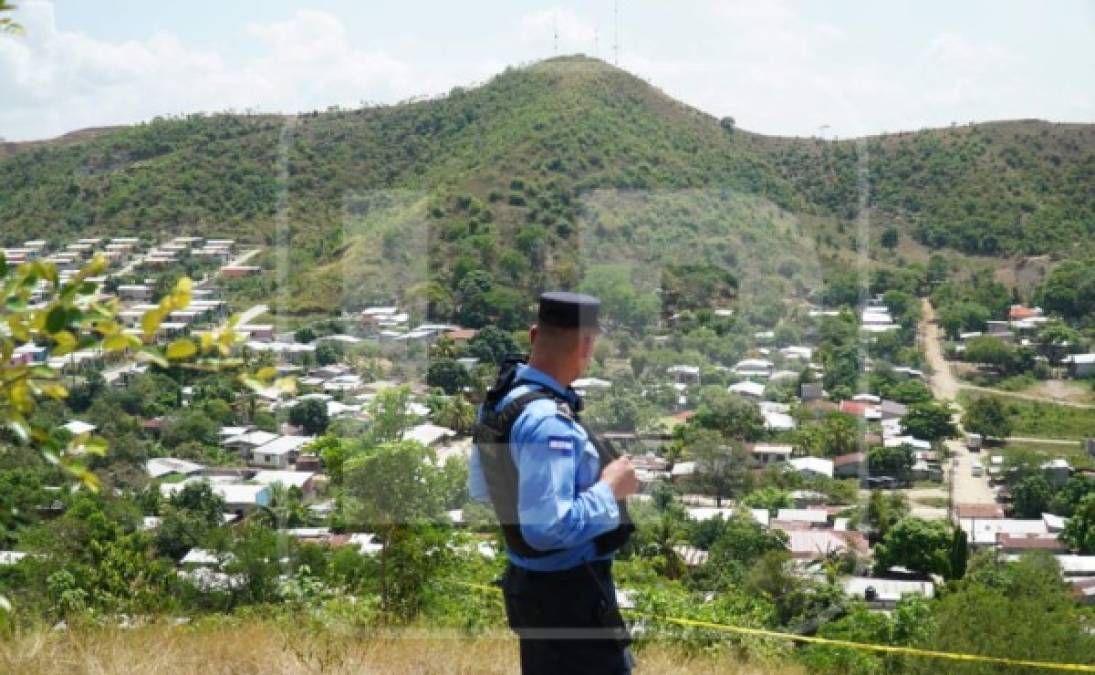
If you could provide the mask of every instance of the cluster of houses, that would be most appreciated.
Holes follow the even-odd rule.
[[[1043,513],[1040,518],[1026,519],[1007,518],[1002,507],[997,504],[957,504],[954,508],[954,523],[967,534],[969,544],[973,550],[995,550],[1007,559],[1014,559],[1023,554],[1032,551],[1044,551],[1053,555],[1059,564],[1065,581],[1071,586],[1077,598],[1087,604],[1095,604],[1095,555],[1079,555],[1071,553],[1068,547],[1060,537],[1069,519],[1050,513]]]
[[[984,331],[963,332],[959,336],[959,341],[952,349],[959,358],[965,351],[968,341],[986,335],[1023,347],[1030,347],[1035,345],[1039,332],[1050,320],[1040,307],[1030,307],[1020,304],[1014,304],[1009,308],[1007,320],[988,320]],[[1095,376],[1095,352],[1067,354],[1057,363],[1070,378],[1085,378]],[[1039,355],[1038,360],[1046,361],[1045,357]],[[1072,345],[1061,345],[1068,348]]]
[[[188,252],[215,250],[229,256],[235,243],[231,240],[208,240],[197,237],[180,237],[144,250],[139,239],[131,237],[89,237],[70,244],[52,247],[45,240],[31,240],[18,247],[3,249],[6,260],[12,265],[36,259],[56,264],[61,281],[68,280],[99,254],[108,260],[108,268],[104,273],[88,280],[99,284],[99,292],[93,297],[83,298],[83,302],[105,302],[116,298],[119,304],[117,318],[125,333],[144,338],[140,322],[145,312],[156,307],[156,272]],[[218,291],[208,283],[197,283],[192,291],[190,307],[174,311],[162,321],[151,340],[162,340],[221,321],[228,312],[227,302],[218,297]],[[46,347],[29,342],[15,349],[12,358],[14,363],[47,365],[60,372],[77,371],[90,368],[106,368],[117,355],[94,348],[79,349],[60,357],[50,358]],[[49,282],[40,280],[30,296],[31,307],[44,304]],[[121,371],[104,370],[107,381],[116,381]],[[135,281],[143,273],[149,273],[150,277]]]

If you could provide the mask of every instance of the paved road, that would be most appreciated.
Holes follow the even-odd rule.
[[[933,372],[929,381],[936,398],[952,400],[957,411],[953,420],[960,433],[960,437],[965,437],[961,425],[961,410],[956,400],[960,386],[942,352],[940,330],[935,321],[934,311],[929,301],[924,299],[922,305],[922,317],[920,331],[924,352]],[[962,441],[948,440],[945,444],[952,457],[946,468],[951,477],[951,504],[995,504],[995,494],[988,484],[987,474],[977,477],[972,476],[971,467],[975,461],[980,461],[979,454],[970,452]]]
[[[247,309],[239,315],[239,319],[236,325],[241,326],[246,325],[259,316],[269,311],[269,307],[264,304],[258,304]]]
[[[246,264],[246,262],[259,253],[263,249],[260,248],[247,251],[241,254],[231,261],[224,266],[240,266]]]

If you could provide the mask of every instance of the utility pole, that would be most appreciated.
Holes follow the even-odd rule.
[[[619,33],[618,18],[619,0],[615,0],[614,5],[614,43],[613,47],[614,55],[614,65],[619,66]]]
[[[554,55],[558,56],[558,34],[557,17],[556,13],[553,17],[553,29],[554,51]]]

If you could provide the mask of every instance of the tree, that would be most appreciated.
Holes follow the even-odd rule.
[[[1025,477],[1010,488],[1013,499],[1012,506],[1016,518],[1041,518],[1042,514],[1046,512],[1053,497],[1054,492],[1053,488],[1042,474],[1033,474]]]
[[[1015,356],[1015,348],[997,337],[988,335],[982,335],[968,341],[966,349],[963,354],[963,358],[969,362],[992,365],[1004,371],[1010,370]]]
[[[688,434],[686,444],[690,455],[696,463],[696,473],[693,479],[697,486],[715,496],[717,506],[721,506],[722,500],[740,490],[745,480],[746,453],[740,445],[731,445],[718,433],[709,429],[696,429]]]
[[[1038,293],[1042,306],[1048,311],[1059,313],[1069,320],[1082,321],[1090,324],[1092,318],[1095,314],[1095,257],[1090,258],[1066,260],[1062,262],[1050,272]]]
[[[733,133],[735,129],[735,119],[731,116],[725,116],[720,119],[720,125],[722,129],[728,133]]]
[[[1095,553],[1095,493],[1088,493],[1079,503],[1068,521],[1062,534],[1062,539],[1075,549],[1084,554],[1090,554]]]
[[[886,397],[903,404],[923,403],[929,401],[933,398],[930,388],[922,381],[918,379],[910,379],[896,385],[889,389]]]
[[[930,441],[935,441],[957,436],[958,431],[952,420],[954,411],[946,402],[926,401],[910,405],[905,415],[901,419],[901,425],[905,432],[917,438]]]
[[[950,550],[952,542],[952,537],[949,526],[944,521],[928,521],[913,517],[906,517],[894,525],[874,550],[876,573],[881,574],[893,566],[901,566],[920,573],[949,576],[951,570],[950,561]]]
[[[321,400],[313,398],[307,398],[298,402],[290,409],[288,418],[291,425],[301,427],[306,435],[320,435],[326,431],[329,421],[326,403]]]
[[[471,376],[467,369],[460,363],[452,359],[434,359],[429,364],[426,375],[426,382],[429,386],[441,388],[446,394],[453,395],[470,386],[472,382]]]
[[[160,554],[178,560],[191,548],[202,545],[211,531],[222,525],[225,508],[224,500],[214,492],[207,481],[190,483],[170,497],[162,515],[161,521],[155,532],[155,545]]]
[[[892,251],[897,245],[899,241],[899,233],[897,229],[891,226],[885,229],[882,233],[880,240],[881,245],[888,250]]]
[[[968,536],[964,530],[960,528],[954,528],[949,554],[950,574],[950,579],[960,579],[964,576],[966,572],[969,553]]]
[[[741,396],[730,393],[720,386],[709,386],[702,389],[699,395],[700,403],[691,422],[700,427],[716,431],[725,437],[746,441],[755,441],[762,437],[764,430],[764,419],[757,405]]]
[[[382,546],[380,557],[381,608],[387,612],[395,599],[388,584],[388,567],[390,547],[396,542],[410,535],[415,528],[441,519],[444,508],[444,477],[435,462],[432,452],[414,441],[385,442],[349,460],[344,467],[346,489],[359,503],[358,521],[365,527],[376,534]]]
[[[1042,327],[1036,338],[1041,353],[1052,363],[1059,363],[1067,354],[1082,351],[1083,338],[1080,332],[1061,322],[1054,322]]]
[[[479,330],[468,342],[467,349],[469,355],[478,358],[481,362],[500,366],[506,356],[517,352],[518,348],[510,334],[492,325],[488,325]]]
[[[340,357],[340,350],[328,341],[323,341],[316,346],[315,353],[316,363],[320,366],[325,366],[334,364],[338,362]]]
[[[913,463],[912,453],[908,446],[887,447],[881,446],[874,446],[868,452],[868,470],[871,475],[882,476],[890,476],[904,483],[911,481],[911,470]]]
[[[910,508],[907,497],[899,492],[886,493],[878,490],[871,491],[861,517],[860,521],[871,529],[871,539],[875,541],[883,539],[894,525],[908,515]]]
[[[191,410],[177,416],[166,418],[161,430],[160,440],[166,447],[173,448],[185,443],[198,443],[204,445],[212,445],[217,443],[218,424],[204,412],[197,410]]]
[[[1023,555],[1016,563],[1003,563],[990,554],[984,558],[973,558],[964,579],[936,601],[932,613],[937,627],[921,644],[924,648],[948,652],[989,654],[997,657],[1086,664],[1095,662],[1095,639],[1088,632],[1079,607],[1061,577],[1060,568],[1051,556],[1043,552]],[[1030,669],[954,661],[946,664],[946,672],[958,675],[978,675],[1003,672],[1022,672]],[[927,659],[908,660],[906,671],[926,675],[940,672],[940,663]]]
[[[778,529],[767,530],[757,523],[747,511],[739,510],[725,521],[722,531],[710,548],[710,556],[707,567],[719,570],[727,570],[732,577],[739,578],[765,554],[770,551],[781,551],[786,549],[787,535]]]
[[[461,434],[469,434],[475,422],[476,416],[476,407],[461,395],[455,395],[446,398],[441,404],[434,414],[434,420],[437,424],[451,429]]]
[[[967,431],[980,434],[987,438],[1003,439],[1011,435],[1013,424],[1006,412],[1003,404],[999,399],[985,396],[973,399],[967,406],[963,419],[963,425]]]
[[[368,434],[364,441],[365,447],[399,440],[407,429],[412,425],[414,418],[408,411],[410,392],[409,386],[393,387],[380,391],[369,405],[368,412],[371,422]]]

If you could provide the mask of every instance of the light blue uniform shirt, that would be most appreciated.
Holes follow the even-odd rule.
[[[619,523],[619,509],[609,485],[597,480],[600,470],[600,457],[584,430],[574,421],[559,413],[554,399],[543,399],[531,402],[513,424],[510,439],[510,450],[518,472],[518,516],[523,537],[530,546],[539,550],[564,549],[551,555],[535,558],[526,558],[507,550],[509,560],[517,566],[534,571],[558,571],[572,568],[587,561],[608,558],[612,555],[598,556],[593,538],[616,528]],[[533,389],[549,389],[576,406],[578,397],[545,372],[521,363],[516,374],[516,387],[500,402],[495,410],[500,410],[517,397]],[[469,462],[469,493],[472,499],[489,503],[489,495],[477,447],[473,447]]]

